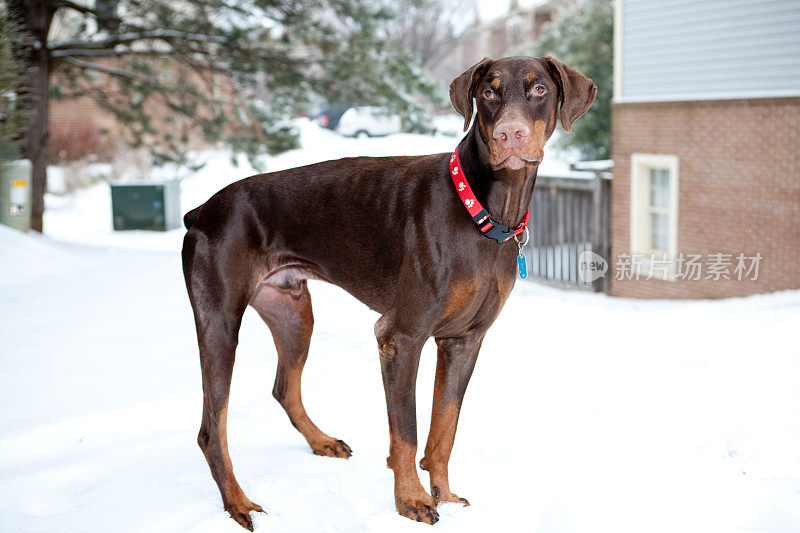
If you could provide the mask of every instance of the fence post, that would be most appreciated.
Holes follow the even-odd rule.
[[[610,260],[608,250],[607,233],[605,223],[609,218],[603,215],[608,206],[606,196],[604,189],[604,179],[601,172],[595,172],[594,185],[592,197],[593,210],[592,237],[591,247],[593,252],[603,257],[609,264],[606,275],[597,279],[592,282],[592,289],[596,292],[600,292],[607,291],[609,287],[609,281],[612,274],[612,266]]]

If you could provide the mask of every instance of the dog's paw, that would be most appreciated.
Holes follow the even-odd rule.
[[[470,505],[469,501],[465,498],[460,497],[453,493],[448,491],[441,491],[438,486],[433,486],[431,490],[431,494],[438,504],[443,502],[447,502],[460,503],[465,507]]]
[[[439,516],[436,507],[437,503],[433,498],[423,491],[419,496],[407,499],[401,498],[396,498],[396,506],[399,513],[403,516],[418,522],[423,522],[432,525],[438,522]]]
[[[312,450],[315,455],[344,458],[349,458],[352,454],[352,449],[344,441],[331,438],[328,440],[324,441],[315,446],[312,444]]]
[[[232,503],[225,505],[225,510],[230,514],[231,518],[243,527],[250,531],[254,530],[250,511],[264,512],[261,506],[252,502],[244,497],[244,500],[235,504]]]

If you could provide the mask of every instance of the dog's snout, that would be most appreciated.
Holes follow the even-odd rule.
[[[526,124],[522,121],[514,120],[509,121],[503,121],[496,126],[493,132],[493,137],[503,145],[513,145],[521,141],[530,134],[530,130]]]

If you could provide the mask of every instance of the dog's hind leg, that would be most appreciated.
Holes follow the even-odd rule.
[[[309,418],[302,403],[301,390],[301,376],[307,358],[310,340],[313,328],[313,318],[310,295],[304,278],[285,288],[263,283],[249,304],[254,307],[270,329],[278,352],[278,366],[273,391],[273,395],[285,410],[291,422],[306,439],[314,453],[318,455],[348,458],[351,454],[351,449],[347,444],[323,433]]]
[[[243,313],[249,299],[249,287],[243,284],[238,287],[224,281],[231,278],[220,274],[221,265],[209,260],[206,251],[204,240],[190,233],[185,239],[184,252],[184,272],[196,322],[201,364],[203,392],[203,411],[201,427],[198,436],[198,443],[204,454],[220,491],[225,509],[237,523],[252,531],[253,526],[249,511],[263,512],[262,508],[247,498],[235,478],[227,444],[227,408],[239,329]]]

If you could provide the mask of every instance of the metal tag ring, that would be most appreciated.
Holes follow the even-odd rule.
[[[523,247],[528,244],[529,240],[529,230],[527,226],[524,229],[525,239],[524,237],[524,242],[521,242],[521,241],[517,239],[517,235],[514,236],[514,239],[520,247],[520,248]]]

